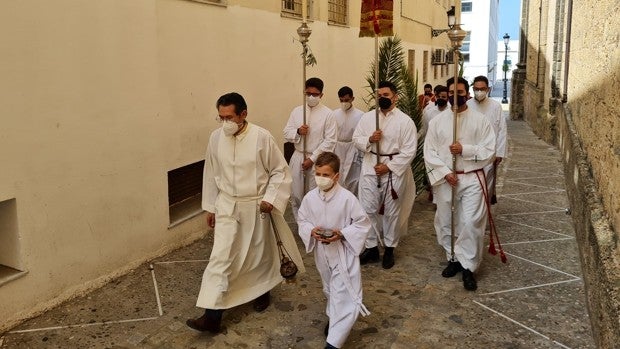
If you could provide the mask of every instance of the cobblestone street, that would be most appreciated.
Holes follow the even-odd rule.
[[[508,261],[505,265],[495,256],[487,254],[477,277],[479,287],[476,292],[464,291],[460,276],[446,280],[440,274],[446,263],[442,251],[437,244],[433,227],[434,205],[428,202],[425,190],[418,196],[411,215],[409,234],[403,238],[396,251],[396,266],[389,270],[382,269],[380,263],[363,266],[364,302],[372,314],[358,320],[344,348],[594,348],[586,307],[577,247],[568,208],[560,152],[537,138],[524,121],[508,121],[509,155],[500,166],[497,188],[499,201],[494,207],[494,217]],[[0,336],[0,348],[118,348],[324,348],[323,329],[327,321],[320,280],[311,255],[304,255],[307,272],[298,277],[296,283],[284,283],[272,290],[272,305],[263,313],[255,313],[250,303],[227,311],[223,319],[224,332],[216,335],[198,333],[185,326],[185,320],[202,314],[195,304],[202,275],[212,244],[212,235],[207,235],[204,239],[150,262],[94,292],[72,300],[18,326]]]

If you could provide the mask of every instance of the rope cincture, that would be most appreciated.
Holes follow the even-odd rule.
[[[494,240],[494,235],[498,245],[500,254],[500,258],[503,263],[507,263],[507,258],[503,250],[492,215],[490,206],[488,189],[486,185],[486,176],[483,170],[477,170],[476,173],[477,178],[482,188],[485,203],[485,207],[487,208],[489,227],[490,225],[490,234],[489,247],[488,252],[493,255],[496,255],[497,253]],[[482,181],[480,177],[479,172],[482,172]]]

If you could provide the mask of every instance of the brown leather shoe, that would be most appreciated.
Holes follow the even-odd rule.
[[[265,311],[263,310],[267,309],[270,304],[270,292],[268,292],[264,294],[255,299],[253,303],[253,307],[255,311],[260,312]]]
[[[203,332],[207,331],[213,333],[219,333],[221,329],[220,330],[221,321],[223,310],[216,310],[206,309],[204,314],[200,317],[195,319],[188,319],[186,322],[187,326],[195,330]]]

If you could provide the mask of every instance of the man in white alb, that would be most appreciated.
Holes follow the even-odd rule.
[[[496,136],[495,159],[493,162],[485,167],[485,171],[487,182],[487,186],[489,189],[489,198],[491,205],[497,202],[495,191],[496,178],[498,166],[506,156],[507,144],[507,128],[506,121],[503,115],[501,104],[497,101],[488,97],[489,89],[489,83],[487,77],[483,76],[478,76],[474,78],[472,88],[474,92],[474,98],[469,100],[467,104],[470,109],[477,111],[485,115],[492,126]]]
[[[354,97],[352,89],[348,86],[344,86],[338,90],[338,96],[341,103],[341,108],[335,109],[334,114],[337,123],[338,131],[338,138],[334,152],[340,160],[340,166],[339,183],[345,188],[350,191],[357,196],[359,177],[361,166],[361,156],[360,152],[355,146],[352,141],[352,135],[363,113],[363,112],[353,106]]]
[[[321,103],[324,85],[321,79],[314,77],[305,81],[306,104],[293,109],[284,130],[284,137],[286,141],[294,144],[295,150],[290,160],[290,167],[293,180],[292,184],[291,205],[295,220],[298,220],[298,210],[305,193],[316,187],[312,168],[314,163],[319,155],[324,152],[333,152],[336,144],[337,134],[337,126],[332,110]],[[306,123],[303,122],[303,108],[306,108]]]
[[[353,140],[357,148],[364,152],[358,195],[360,202],[371,220],[372,226],[365,244],[366,248],[360,256],[360,263],[378,262],[380,258],[378,246],[379,238],[383,235],[385,247],[382,263],[383,269],[391,269],[394,264],[394,249],[398,244],[400,239],[407,231],[409,217],[415,196],[415,185],[410,164],[417,153],[417,129],[412,119],[396,107],[398,96],[395,85],[387,81],[381,81],[378,86],[379,120],[379,131],[376,125],[376,111],[372,110],[363,115],[353,135]],[[377,154],[380,158],[377,165]]]
[[[495,149],[495,136],[491,126],[485,116],[468,108],[466,104],[469,86],[465,79],[459,78],[457,84],[452,77],[447,83],[449,91],[449,102],[453,104],[455,89],[458,98],[457,107],[457,137],[454,143],[454,113],[451,109],[444,111],[431,120],[424,144],[424,156],[427,173],[433,189],[437,207],[434,224],[438,242],[445,249],[448,265],[442,272],[443,277],[452,277],[462,271],[463,286],[467,290],[476,290],[477,284],[473,274],[481,264],[488,205],[487,207],[484,197],[485,186],[483,168],[493,160]],[[452,214],[454,214],[454,232],[455,238],[453,259],[451,253]],[[454,206],[456,210],[452,213],[452,189],[456,190]],[[453,155],[456,156],[456,169],[453,169]]]
[[[187,326],[200,331],[219,332],[223,310],[254,300],[254,310],[261,312],[270,305],[270,290],[283,281],[280,271],[280,259],[274,231],[276,227],[285,248],[302,272],[303,264],[293,236],[283,216],[290,193],[291,178],[287,164],[272,135],[264,129],[246,121],[247,106],[243,96],[233,92],[222,96],[217,100],[218,120],[223,125],[211,134],[206,152],[203,185],[202,207],[206,212],[208,226],[214,229],[214,242],[208,265],[205,269],[196,306],[206,310],[200,318],[186,320]]]

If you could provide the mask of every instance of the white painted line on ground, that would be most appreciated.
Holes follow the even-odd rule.
[[[560,210],[540,211],[527,212],[517,213],[503,213],[497,216],[509,216],[528,215],[537,214],[556,213],[560,212],[564,213],[566,212],[565,209]]]
[[[550,341],[566,349],[571,349],[571,348],[561,343],[551,339],[551,338],[515,320],[507,316],[502,313],[491,308],[481,303],[474,300],[473,302],[477,304],[485,309],[490,311],[495,314],[500,316],[513,323],[519,326]]]
[[[567,190],[563,189],[557,189],[553,190],[542,191],[530,192],[525,192],[515,193],[503,194],[502,193],[500,197],[518,196],[525,195],[538,194],[553,193],[557,193],[564,192]]]
[[[563,274],[573,278],[579,279],[579,277],[559,270],[530,260],[513,254],[506,252],[505,253],[505,254],[517,258],[544,268]]]
[[[534,201],[530,200],[526,200],[512,197],[508,197],[500,196],[500,198],[503,197],[506,199],[511,200],[522,202],[539,205],[539,206],[543,206],[552,208],[565,209],[565,207],[558,206],[552,205],[544,204]]]
[[[150,317],[146,318],[130,319],[123,320],[109,321],[89,323],[83,324],[79,324],[60,326],[55,326],[43,328],[38,328],[12,331],[8,332],[12,334],[25,333],[42,331],[62,329],[75,328],[81,328],[85,327],[105,325],[125,323],[145,321],[149,321],[159,319],[159,317]]]
[[[154,262],[154,264],[165,264],[182,263],[188,263],[203,262],[207,262],[210,260],[206,259],[203,259],[199,260],[184,260],[166,261]]]
[[[566,234],[558,232],[543,228],[533,226],[519,222],[514,221],[501,217],[501,215],[498,215],[498,217],[494,219],[497,221],[503,221],[517,225],[524,226],[530,228],[535,229],[554,234],[566,237],[573,238],[575,238],[573,236]]]
[[[541,176],[527,177],[523,177],[511,178],[511,181],[518,181],[527,180],[538,179],[557,178],[564,178],[563,176],[559,175],[547,175],[545,176]]]
[[[506,242],[502,243],[502,246],[515,245],[524,244],[539,243],[548,242],[552,242],[570,240],[574,240],[574,238],[572,237],[566,237],[564,238],[551,239],[537,240],[526,241],[514,242]]]
[[[535,285],[516,288],[510,289],[491,292],[479,294],[479,296],[483,296],[499,294],[504,293],[513,292],[531,289],[535,288],[539,288],[543,287],[556,285],[566,283],[578,281],[581,281],[580,277],[575,279],[566,280],[555,282]]]
[[[529,183],[520,182],[511,180],[505,180],[504,185],[503,183],[504,187],[507,183],[519,184],[520,185],[529,186],[533,187],[550,189],[555,190],[560,189],[562,188],[559,188],[551,186],[546,186]]]
[[[158,288],[158,286],[154,270],[153,264],[149,264],[149,268],[151,272],[153,282],[155,294],[158,308],[159,316],[163,316],[163,311],[162,307],[159,293]]]
[[[526,172],[534,174],[544,175],[548,175],[550,173],[547,171],[539,171],[533,170],[530,168],[515,168],[511,167],[510,166],[509,171],[520,172]]]

